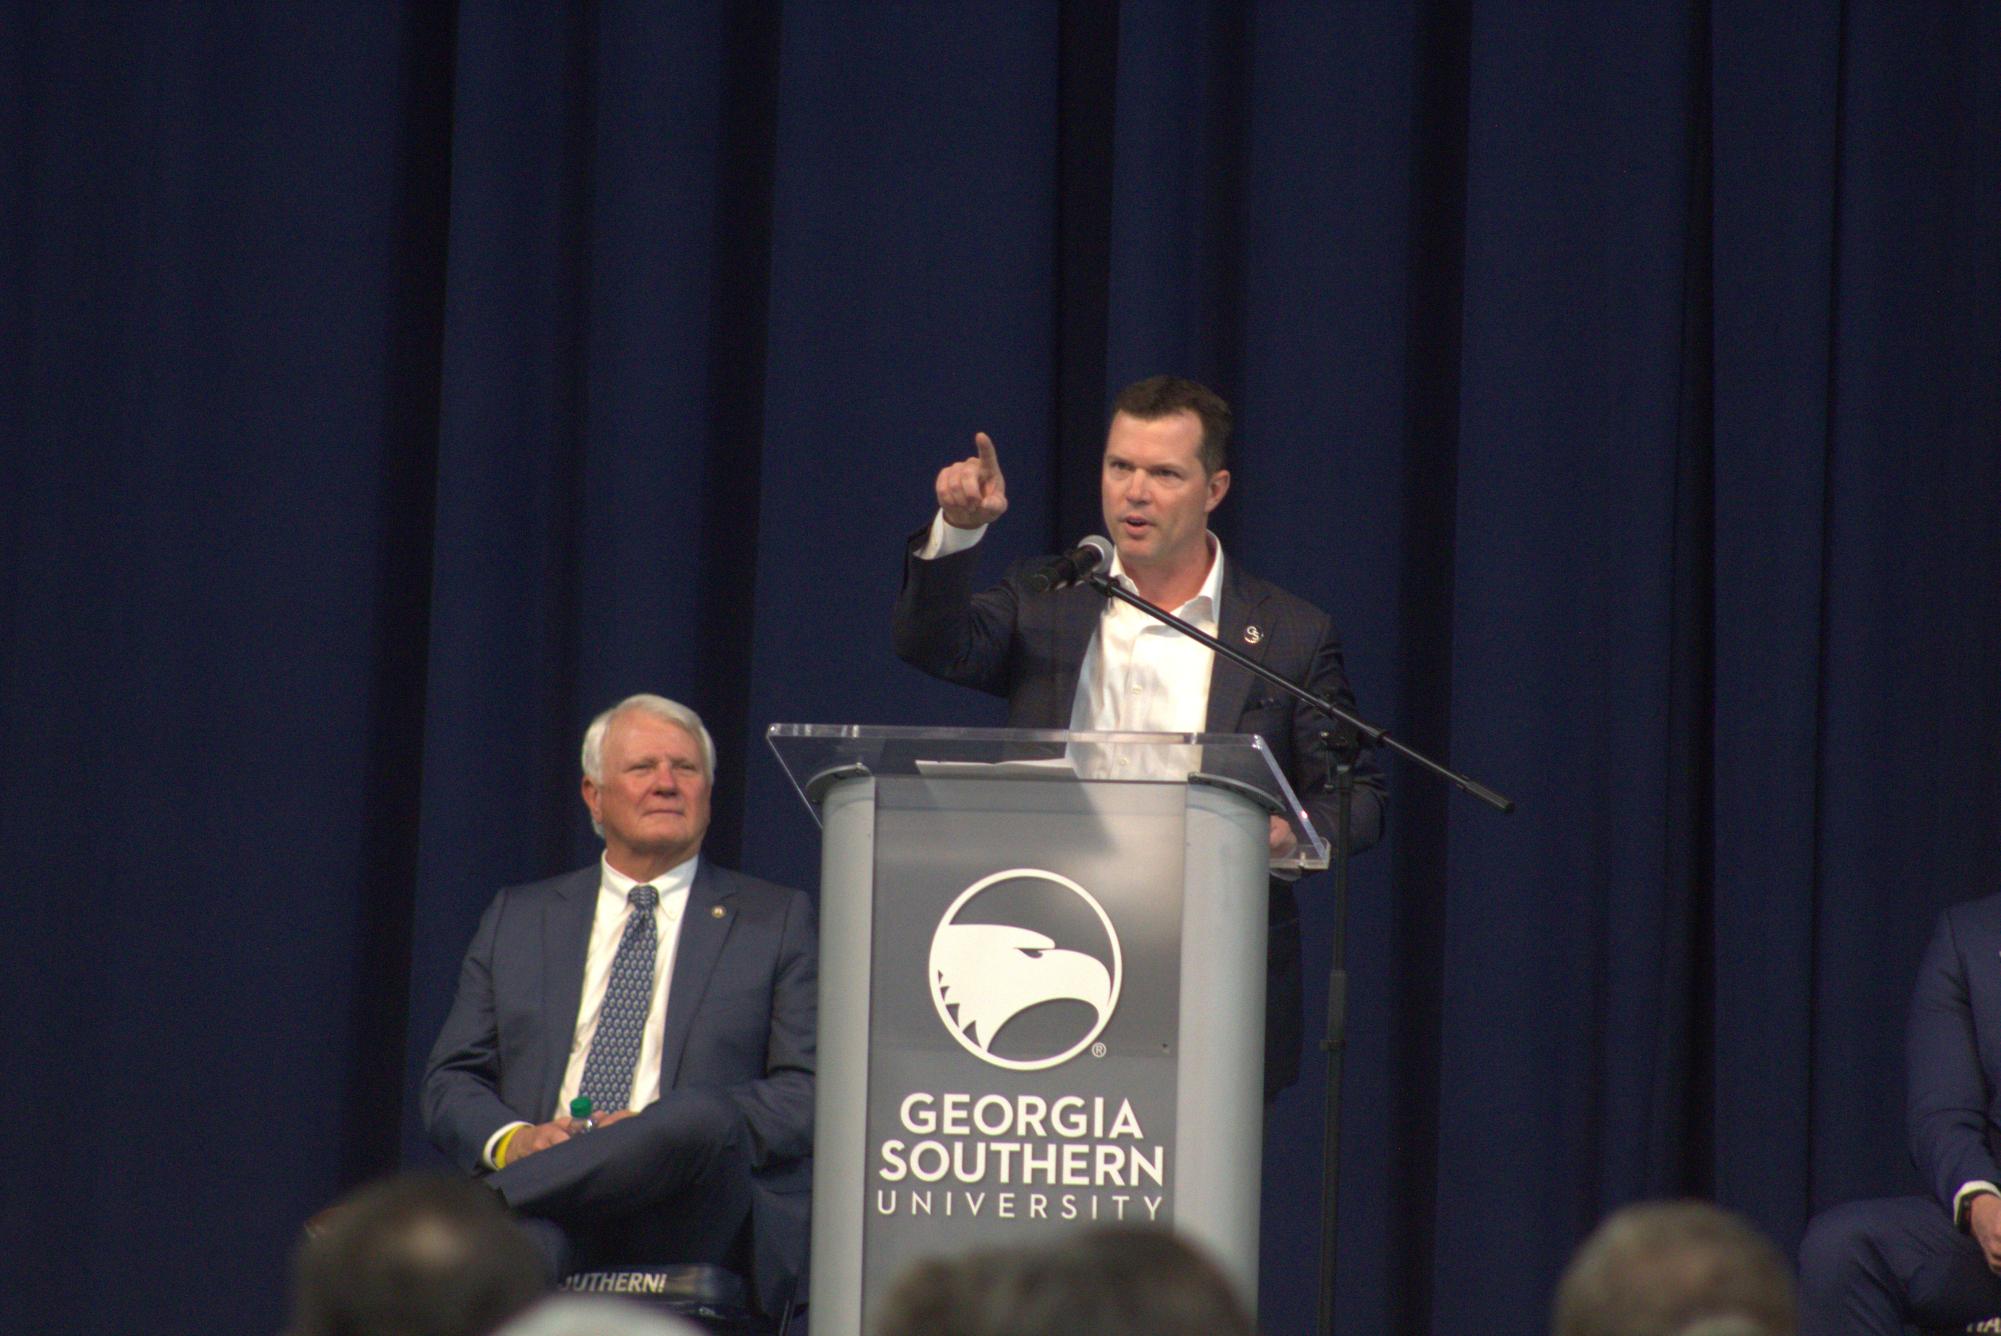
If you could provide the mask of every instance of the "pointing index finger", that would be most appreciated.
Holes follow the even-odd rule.
[[[994,445],[990,437],[984,431],[975,434],[975,444],[979,459],[982,476],[998,476],[1000,472]]]

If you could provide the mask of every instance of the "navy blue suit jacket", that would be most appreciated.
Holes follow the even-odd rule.
[[[759,1269],[788,1269],[804,1256],[803,1211],[778,1199],[804,1190],[812,1136],[817,1000],[817,940],[814,909],[807,895],[722,868],[705,858],[698,865],[681,923],[668,992],[661,1075],[662,1092],[696,1089],[718,1093],[741,1114],[744,1147],[753,1173],[753,1213],[780,1218],[777,1238],[759,1218],[756,1233],[784,1255],[759,1259]],[[576,1024],[601,869],[596,864],[562,876],[501,891],[486,912],[467,951],[454,1003],[430,1057],[422,1091],[423,1120],[430,1138],[468,1172],[479,1170],[485,1145],[496,1130],[513,1121],[541,1123],[554,1116]]]
[[[1997,1133],[2001,1133],[2001,894],[1952,907],[1942,914],[1919,971],[1908,1025],[1908,1129],[1913,1158],[1937,1200],[1950,1212],[1957,1192],[1969,1181],[2001,1184],[1996,1152]]]
[[[895,649],[901,658],[933,676],[1008,698],[1010,727],[1068,728],[1081,667],[1104,606],[1104,597],[1085,585],[1036,595],[1012,575],[993,588],[974,595],[972,585],[979,547],[929,561],[914,556],[929,530],[916,534],[906,552],[904,580],[894,616]],[[1216,637],[1320,697],[1353,711],[1354,696],[1345,676],[1339,638],[1324,611],[1247,572],[1237,561],[1226,561]],[[1261,734],[1324,838],[1332,839],[1335,821],[1333,765],[1322,736],[1325,719],[1220,655],[1213,663],[1205,732]],[[1365,753],[1358,770],[1350,829],[1355,853],[1373,845],[1381,835],[1386,801],[1383,777]],[[1246,638],[1254,625],[1259,638]]]

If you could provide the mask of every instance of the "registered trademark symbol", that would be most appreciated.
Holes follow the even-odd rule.
[[[1091,1053],[1093,1057],[1100,1058],[1105,1057],[1107,1050],[1104,1042],[1094,1042],[1091,1047]]]

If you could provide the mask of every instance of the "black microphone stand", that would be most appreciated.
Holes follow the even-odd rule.
[[[1339,1134],[1342,1070],[1345,1053],[1347,976],[1345,966],[1345,933],[1352,838],[1350,828],[1355,770],[1361,746],[1386,747],[1504,814],[1514,811],[1512,800],[1422,754],[1332,701],[1318,696],[1102,574],[1093,571],[1083,578],[1103,595],[1119,599],[1202,644],[1332,721],[1336,725],[1322,736],[1332,738],[1336,808],[1330,864],[1334,886],[1334,916],[1326,1034],[1320,1044],[1329,1061],[1323,1117],[1323,1152],[1318,1320],[1316,1330],[1322,1336],[1332,1336],[1338,1233]]]
[[[1335,765],[1336,825],[1332,863],[1334,912],[1326,1028],[1321,1044],[1327,1063],[1323,1108],[1323,1168],[1321,1186],[1321,1238],[1316,1332],[1323,1336],[1333,1334],[1338,1232],[1338,1191],[1341,1094],[1345,1053],[1347,976],[1345,968],[1345,942],[1351,837],[1350,830],[1355,768],[1360,754],[1355,730],[1339,725],[1322,738],[1330,738]]]

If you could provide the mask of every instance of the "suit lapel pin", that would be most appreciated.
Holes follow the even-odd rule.
[[[716,905],[711,908],[711,916],[719,920],[725,916],[725,909],[720,905]]]
[[[1246,643],[1255,645],[1261,642],[1263,638],[1263,633],[1260,628],[1255,625],[1247,625],[1243,637]]]

